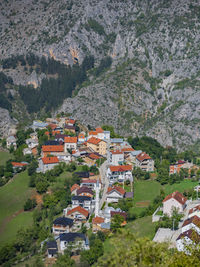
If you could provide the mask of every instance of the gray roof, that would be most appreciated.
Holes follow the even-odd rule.
[[[72,202],[74,200],[78,200],[79,202],[90,201],[91,201],[91,197],[85,196],[73,196],[72,198]]]
[[[84,234],[80,233],[75,233],[69,232],[71,233],[64,233],[59,235],[60,241],[64,241],[71,242],[75,241],[77,239],[81,239],[85,241],[86,241],[86,236]]]
[[[73,220],[69,218],[61,217],[57,218],[53,221],[53,224],[57,225],[61,225],[68,226],[69,224],[69,226],[73,225]]]
[[[131,154],[134,156],[136,156],[140,154],[141,152],[142,154],[142,150],[134,150],[136,151],[131,151]]]
[[[110,229],[110,223],[109,222],[107,223],[101,223],[101,228],[104,229]]]

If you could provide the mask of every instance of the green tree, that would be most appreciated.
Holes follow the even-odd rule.
[[[112,217],[111,222],[111,229],[114,233],[115,232],[120,228],[121,228],[121,224],[123,223],[124,219],[124,217],[118,214],[116,214]]]

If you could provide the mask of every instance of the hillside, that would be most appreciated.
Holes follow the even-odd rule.
[[[66,64],[82,63],[87,54],[95,57],[95,68],[87,74],[88,78],[76,84],[75,94],[67,95],[62,98],[68,97],[63,104],[59,102],[51,111],[58,112],[63,111],[69,113],[87,125],[112,124],[122,135],[149,135],[157,139],[164,145],[175,145],[180,148],[193,144],[199,140],[199,123],[200,119],[199,106],[200,97],[199,88],[200,83],[199,60],[199,47],[200,7],[197,2],[188,0],[162,1],[155,0],[149,1],[130,0],[122,1],[93,1],[54,1],[43,1],[35,0],[21,1],[17,0],[13,1],[1,1],[0,16],[1,23],[0,32],[0,56],[2,60],[0,70],[12,77],[14,84],[12,88],[18,97],[18,90],[17,86],[31,84],[37,89],[41,89],[42,80],[52,78],[51,75],[38,71],[37,66],[29,66],[17,63],[14,67],[2,67],[6,59],[32,53],[40,58],[44,56]],[[112,59],[112,66],[97,75],[96,68],[105,57],[109,55]],[[15,104],[28,110],[26,102],[24,107],[20,96]],[[58,78],[55,73],[53,79]],[[16,119],[16,114],[11,113]]]

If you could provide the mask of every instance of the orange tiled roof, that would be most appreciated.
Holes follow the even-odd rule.
[[[89,213],[87,210],[79,206],[76,207],[72,209],[67,212],[67,215],[69,215],[75,212],[78,212],[82,214],[86,217],[88,217]]]
[[[77,137],[65,137],[64,140],[65,143],[77,143]]]
[[[132,165],[120,165],[116,166],[110,166],[111,173],[112,172],[118,172],[131,171],[132,169]]]
[[[48,126],[53,130],[58,126],[55,124],[49,124]]]
[[[90,130],[89,135],[97,135],[97,132],[95,131],[91,131]]]
[[[15,167],[22,167],[27,165],[27,163],[15,162],[11,162],[12,166]]]
[[[98,217],[94,217],[92,221],[92,224],[100,224],[104,222],[104,218],[100,217],[96,216]]]
[[[123,195],[127,192],[121,187],[117,186],[112,186],[114,187],[108,187],[107,193],[109,194],[110,193],[114,190],[115,190],[121,194],[122,195]]]
[[[101,157],[93,153],[90,153],[88,156],[89,158],[94,159],[100,159]]]
[[[43,145],[42,147],[42,151],[45,152],[63,152],[64,150],[64,146],[62,145]]]
[[[85,138],[85,135],[82,133],[81,132],[78,136],[78,138]]]
[[[42,160],[44,164],[50,164],[59,163],[59,161],[57,157],[43,157]]]
[[[73,124],[75,124],[75,120],[74,119],[70,119],[69,118],[68,123]]]
[[[79,189],[81,187],[77,184],[73,184],[75,185],[72,185],[71,190],[70,188],[71,192],[75,190],[75,189]]]
[[[199,205],[195,206],[195,207],[190,209],[189,211],[189,215],[190,214],[196,211],[200,211],[200,205]]]
[[[174,192],[167,196],[166,195],[165,199],[162,201],[165,202],[170,199],[173,198],[179,202],[180,204],[184,205],[187,200],[188,199],[184,197],[180,192],[176,191],[177,192]]]
[[[86,142],[97,145],[98,144],[103,140],[93,137],[92,137]]]
[[[96,128],[96,132],[99,133],[103,133],[104,131],[101,127],[97,127],[99,128]]]
[[[147,154],[145,152],[141,152],[139,155],[138,154],[136,158],[140,161],[147,160],[147,159],[151,159],[151,157]]]

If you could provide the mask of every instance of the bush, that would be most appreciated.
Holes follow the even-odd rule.
[[[32,209],[36,207],[37,204],[35,199],[28,199],[24,205],[24,211],[27,211]]]

